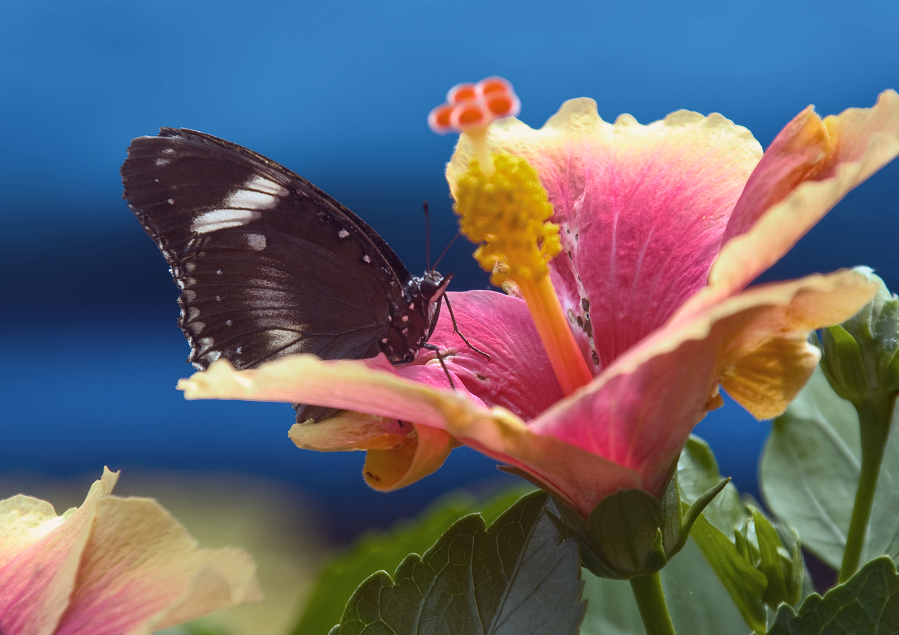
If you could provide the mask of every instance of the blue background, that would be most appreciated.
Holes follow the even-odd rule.
[[[122,202],[118,170],[130,139],[167,126],[195,128],[243,144],[294,169],[370,221],[415,272],[425,267],[421,202],[431,201],[436,252],[455,230],[442,171],[455,139],[431,134],[424,117],[453,84],[499,73],[512,81],[523,102],[522,120],[539,127],[567,97],[593,96],[607,121],[626,111],[647,123],[680,108],[722,113],[751,130],[764,146],[796,112],[813,102],[821,115],[872,104],[880,90],[899,85],[899,3],[862,1],[852,3],[704,2],[669,4],[646,2],[400,2],[257,2],[6,2],[0,22],[0,197],[3,342],[0,357],[0,476],[34,473],[92,481],[102,466],[244,471],[284,480],[305,489],[337,539],[421,506],[440,492],[459,485],[481,486],[498,478],[492,462],[466,450],[456,451],[443,470],[407,490],[385,496],[367,490],[360,479],[360,454],[323,455],[297,450],[285,437],[293,416],[289,406],[183,401],[173,384],[188,373],[187,348],[177,324],[176,292],[161,256]],[[899,164],[892,164],[854,192],[764,277],[777,280],[859,264],[871,265],[894,288],[899,288],[899,261],[895,241]],[[724,468],[744,490],[754,491],[756,458],[768,428],[729,402],[697,430],[712,443]],[[470,260],[470,246],[459,241],[440,266],[456,273],[454,289],[484,287],[487,281]]]

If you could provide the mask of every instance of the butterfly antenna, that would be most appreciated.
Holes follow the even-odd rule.
[[[423,211],[425,219],[426,246],[426,271],[432,271],[431,262],[431,252],[430,254],[431,240],[430,221],[428,201],[423,201]]]
[[[452,246],[459,237],[461,233],[457,230],[456,234],[454,236],[447,245],[441,253],[437,260],[434,264],[434,268],[435,270],[439,263],[447,253]],[[428,270],[433,270],[432,268]]]

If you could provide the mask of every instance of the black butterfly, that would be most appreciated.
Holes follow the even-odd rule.
[[[291,354],[312,353],[324,359],[363,359],[383,353],[394,363],[410,362],[434,331],[440,303],[449,279],[433,270],[414,278],[386,242],[360,218],[308,181],[275,162],[234,143],[192,130],[161,128],[159,136],[134,138],[121,169],[125,198],[134,215],[161,250],[181,291],[179,324],[192,348],[188,361],[202,370],[221,356],[241,370]],[[298,420],[321,417],[327,411],[298,407]]]

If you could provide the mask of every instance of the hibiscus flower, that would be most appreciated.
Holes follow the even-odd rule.
[[[820,356],[808,340],[809,331],[845,320],[872,298],[876,288],[862,273],[846,270],[773,284],[747,286],[789,250],[846,193],[899,154],[899,95],[887,90],[870,109],[850,109],[822,120],[810,106],[789,122],[764,153],[749,131],[720,116],[679,111],[645,126],[624,114],[613,124],[600,119],[593,99],[571,99],[539,130],[510,117],[462,135],[446,174],[464,226],[481,204],[468,205],[471,186],[552,222],[530,238],[513,233],[519,222],[481,231],[478,257],[507,283],[509,294],[485,291],[448,293],[459,329],[487,358],[461,342],[444,310],[430,341],[442,349],[455,391],[431,352],[423,350],[412,364],[395,368],[382,357],[360,361],[322,361],[310,356],[289,357],[238,373],[224,360],[178,384],[188,398],[222,398],[309,403],[348,410],[324,422],[294,425],[289,434],[299,447],[323,450],[367,449],[365,480],[377,490],[405,486],[437,468],[457,442],[496,459],[546,489],[586,518],[602,499],[620,488],[640,488],[659,497],[690,432],[709,410],[721,405],[720,386],[758,419],[779,415],[808,379]],[[510,265],[508,252],[493,253],[489,241],[499,236],[512,251],[530,239],[545,264]],[[431,115],[441,125],[464,128],[468,122],[483,123],[471,110],[453,115],[452,103]],[[517,99],[505,98],[495,114],[486,105],[487,120],[517,108]],[[478,90],[453,91],[468,107]]]

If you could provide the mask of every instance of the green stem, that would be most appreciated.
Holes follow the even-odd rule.
[[[677,635],[667,607],[659,572],[634,577],[630,581],[647,635]]]
[[[895,396],[876,395],[855,405],[859,415],[861,435],[861,469],[843,559],[839,574],[838,582],[842,583],[849,579],[858,569],[863,549],[877,484],[887,440],[889,435]]]

